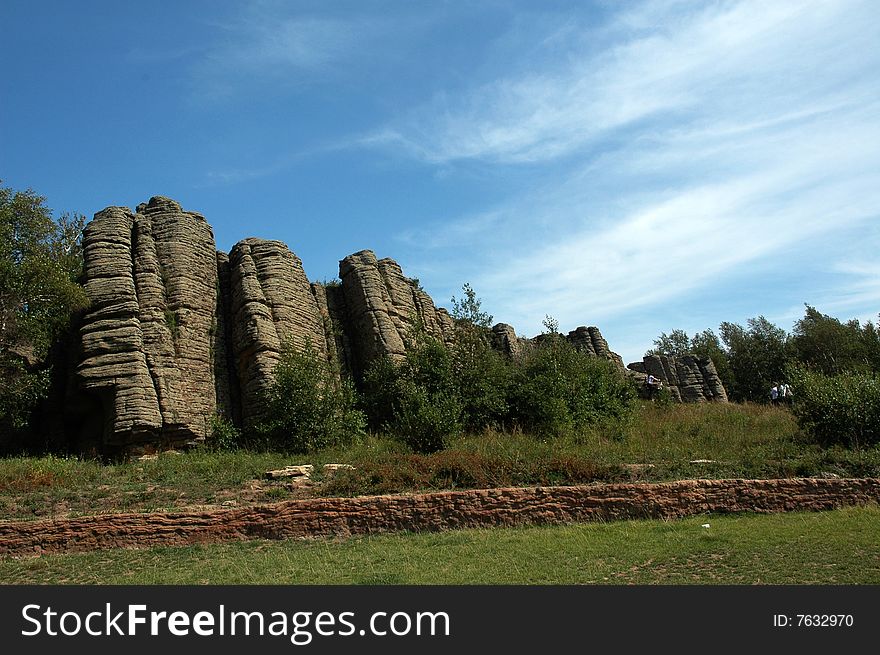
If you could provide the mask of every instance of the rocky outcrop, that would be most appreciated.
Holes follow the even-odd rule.
[[[520,356],[524,348],[523,339],[517,337],[515,330],[511,325],[504,323],[498,323],[491,328],[492,332],[491,336],[493,348],[498,351],[509,357],[516,358]]]
[[[641,362],[629,363],[628,368],[640,385],[644,385],[649,374],[660,380],[669,391],[673,399],[679,402],[702,402],[711,401],[728,402],[727,395],[713,362],[709,359],[688,355],[676,357],[663,355],[646,355]]]
[[[402,358],[413,335],[413,327],[418,323],[429,334],[449,344],[454,338],[454,323],[446,310],[437,308],[428,294],[423,291],[416,282],[404,276],[398,264],[390,259],[378,260],[372,251],[364,250],[347,257],[340,262],[340,275],[352,349],[351,365],[355,374],[361,374],[377,357],[388,356],[394,359]]]
[[[229,257],[230,281],[230,341],[234,365],[232,373],[237,379],[240,390],[241,420],[244,426],[252,425],[263,417],[262,395],[271,384],[274,370],[285,347],[291,347],[301,352],[309,348],[325,359],[328,355],[324,324],[319,306],[299,259],[281,242],[250,238],[234,245]]]
[[[874,478],[856,479],[699,480],[649,484],[613,484],[559,487],[479,489],[407,495],[296,500],[261,506],[221,510],[146,514],[107,514],[68,519],[22,522],[0,522],[0,554],[20,556],[114,548],[133,548],[212,543],[253,539],[295,539],[360,535],[400,531],[433,531],[453,529],[638,519],[672,519],[707,513],[817,511],[874,504],[880,501],[880,480]]]
[[[111,206],[96,215],[84,232],[85,288],[92,304],[79,322],[64,369],[73,371],[66,386],[64,421],[68,442],[97,451],[131,451],[165,445],[176,446],[204,440],[218,415],[246,428],[265,417],[264,395],[285,347],[313,351],[342,375],[359,379],[377,357],[403,358],[418,329],[450,345],[457,331],[452,317],[391,259],[379,259],[367,249],[339,261],[340,282],[319,285],[309,281],[298,257],[280,241],[250,238],[237,243],[228,255],[216,251],[212,230],[202,215],[184,210],[173,200],[156,196],[134,210]],[[629,367],[636,377],[653,371],[670,389],[682,401],[727,400],[712,362],[685,358],[648,358]],[[575,347],[624,369],[620,356],[612,352],[597,327],[579,327],[565,336]],[[542,338],[519,338],[512,327],[501,322],[491,329],[492,344],[511,357],[519,357]]]
[[[621,372],[625,371],[624,363],[620,355],[611,351],[606,341],[597,327],[593,326],[587,327],[581,326],[567,334],[567,340],[571,343],[578,349],[586,352],[594,356],[611,361]]]
[[[110,207],[96,215],[83,234],[85,288],[91,304],[80,326],[80,358],[75,374],[83,398],[78,407],[87,412],[101,407],[101,442],[108,447],[124,447],[142,442],[166,441],[176,443],[204,437],[216,406],[213,353],[216,330],[217,263],[212,230],[201,215],[183,211],[176,202],[157,196],[133,212],[126,208]],[[89,424],[91,417],[82,417],[78,425]],[[78,404],[75,400],[70,413],[77,414]]]
[[[186,211],[169,198],[155,197],[133,210],[111,206],[95,215],[84,233],[85,288],[91,304],[78,326],[70,356],[73,372],[66,392],[65,419],[68,441],[100,451],[135,451],[164,445],[175,446],[204,440],[216,415],[242,426],[252,426],[264,416],[263,392],[270,386],[284,347],[313,351],[345,375],[359,375],[379,356],[403,357],[417,325],[449,344],[454,337],[454,324],[446,310],[437,307],[416,282],[405,277],[399,265],[391,259],[378,260],[370,250],[357,253],[340,261],[341,284],[311,284],[298,257],[279,241],[250,238],[237,243],[228,255],[217,251],[211,229],[202,215]]]

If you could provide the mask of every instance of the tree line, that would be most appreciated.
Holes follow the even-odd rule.
[[[858,320],[843,321],[820,312],[814,306],[806,305],[804,316],[795,323],[790,333],[761,316],[748,319],[746,326],[729,322],[721,322],[718,335],[710,328],[691,336],[679,328],[659,335],[646,355],[673,355],[694,354],[712,359],[731,401],[765,402],[769,400],[769,390],[774,383],[790,381],[804,370],[831,377],[843,374],[876,375],[880,370],[880,334],[872,321],[861,324]]]

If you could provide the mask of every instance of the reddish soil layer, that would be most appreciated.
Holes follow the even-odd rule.
[[[321,498],[281,502],[270,505],[220,510],[142,514],[107,514],[68,519],[25,522],[0,522],[0,554],[18,555],[220,542],[250,539],[280,539],[343,536],[400,531],[436,531],[445,529],[567,523],[580,521],[679,517],[710,512],[777,512],[797,510],[816,511],[880,501],[880,478],[862,479],[695,480],[653,484],[607,484],[586,486],[488,489],[351,498]]]

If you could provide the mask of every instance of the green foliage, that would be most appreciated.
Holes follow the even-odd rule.
[[[486,328],[492,327],[493,316],[481,310],[482,302],[476,295],[476,293],[469,283],[465,283],[462,288],[463,296],[461,300],[457,300],[453,295],[451,302],[453,307],[451,314],[457,323],[466,323],[472,326]]]
[[[501,427],[507,419],[509,411],[507,398],[511,381],[512,365],[506,358],[492,347],[490,326],[494,317],[481,310],[481,303],[472,287],[466,283],[463,287],[464,298],[460,301],[452,297],[452,315],[456,322],[456,339],[452,349],[453,380],[462,404],[462,421],[465,428],[472,431]]]
[[[440,341],[418,330],[403,361],[395,362],[388,358],[376,360],[366,372],[364,382],[364,404],[372,428],[390,432],[402,440],[417,452],[434,452],[443,448],[449,436],[458,433],[461,428],[462,402],[455,384],[452,353]]]
[[[647,352],[646,355],[656,355],[679,356],[692,353],[691,343],[686,332],[680,329],[674,329],[668,335],[664,332],[653,342],[655,347]]]
[[[856,448],[880,444],[880,380],[875,375],[846,372],[831,376],[801,367],[793,367],[789,373],[794,393],[793,411],[802,429],[823,445],[840,444]]]
[[[459,333],[459,337],[452,349],[453,370],[455,386],[462,405],[462,423],[466,429],[474,432],[489,428],[497,429],[503,427],[508,421],[510,413],[509,398],[513,381],[514,364],[490,345],[488,334],[484,331]]]
[[[527,430],[552,436],[566,435],[602,421],[621,420],[629,417],[636,401],[636,389],[610,363],[578,350],[557,334],[551,334],[528,354],[514,375],[511,403],[515,420]]]
[[[180,335],[180,328],[177,313],[170,309],[165,309],[164,316],[166,326],[169,330],[175,343],[176,343]]]
[[[769,390],[773,383],[783,380],[787,363],[786,332],[763,317],[748,319],[748,328],[724,321],[720,327],[722,338],[727,347],[728,355],[728,363],[733,381],[728,393],[731,399],[740,401],[767,402],[769,398]]]
[[[880,336],[872,322],[867,322],[864,327],[856,319],[844,323],[837,319],[820,313],[813,307],[807,305],[804,317],[795,324],[792,335],[791,344],[794,358],[799,362],[827,375],[835,375],[845,371],[880,373]]]
[[[55,222],[43,198],[30,191],[16,191],[0,186],[0,380],[0,444],[22,436],[27,430],[31,414],[48,389],[49,372],[46,358],[50,348],[69,323],[71,314],[86,305],[87,299],[84,290],[76,282],[82,267],[80,238],[84,220],[83,216],[64,214]]]
[[[241,431],[227,418],[219,415],[215,415],[211,417],[210,428],[210,435],[208,445],[211,449],[218,451],[233,451],[239,449],[243,444],[243,437]]]
[[[275,370],[275,378],[265,397],[267,408],[266,417],[256,428],[255,433],[270,446],[296,452],[305,452],[347,442],[364,431],[365,417],[356,407],[356,396],[352,384],[336,375],[327,362],[308,342],[304,351],[298,351],[291,344],[287,345]]]
[[[544,329],[543,334],[552,335],[559,335],[559,323],[557,319],[548,314],[547,314],[542,322]]]

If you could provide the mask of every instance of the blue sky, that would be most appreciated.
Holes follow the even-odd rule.
[[[212,0],[133,2],[6,0],[1,4],[0,176],[5,186],[36,189],[54,210],[92,214],[108,205],[133,205],[163,194],[208,217],[221,250],[250,235],[283,240],[301,257],[310,279],[334,278],[340,258],[365,247],[394,258],[443,306],[470,281],[493,317],[532,337],[548,313],[565,329],[595,324],[627,362],[637,360],[661,331],[697,331],[761,314],[789,330],[807,302],[836,317],[876,321],[880,305],[880,13],[875,1],[529,2],[227,2]]]

